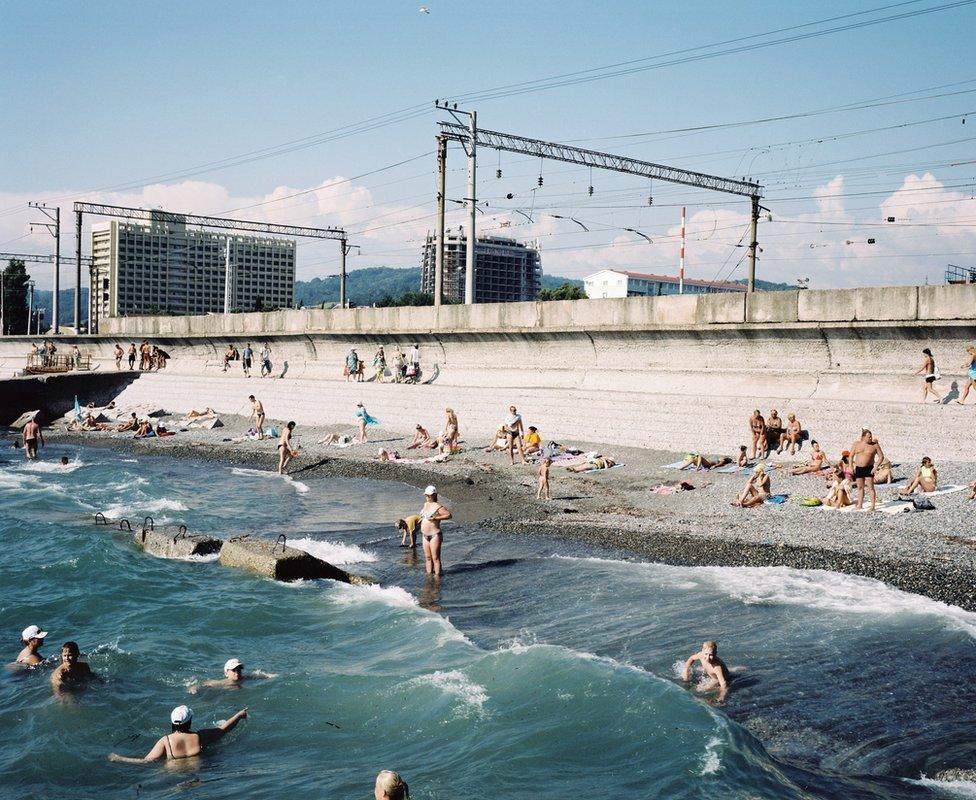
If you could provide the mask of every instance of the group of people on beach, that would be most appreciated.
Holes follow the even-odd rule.
[[[392,359],[388,359],[384,346],[380,345],[373,356],[371,368],[374,380],[378,383],[386,383],[386,377],[390,377],[394,383],[419,383],[422,377],[420,347],[416,342],[408,353],[404,353],[399,346],[395,345]],[[351,348],[344,359],[343,375],[346,381],[362,382],[366,380],[366,360],[360,356],[355,348]]]
[[[234,343],[228,344],[228,349],[224,352],[222,372],[227,372],[231,362],[240,360],[245,377],[250,378],[254,357],[254,351],[249,341],[241,352]],[[272,376],[273,365],[271,359],[272,355],[270,345],[266,342],[262,347],[259,357],[261,377],[268,377]]]
[[[151,345],[147,340],[143,340],[139,346],[132,342],[127,351],[120,343],[116,343],[114,350],[114,355],[116,370],[121,370],[123,361],[127,358],[129,371],[134,371],[137,358],[139,363],[138,370],[148,372],[154,370],[158,371],[164,369],[170,357],[169,353],[155,345]]]

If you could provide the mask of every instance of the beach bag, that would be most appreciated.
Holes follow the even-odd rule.
[[[280,436],[280,432],[278,428],[276,426],[272,426],[270,430],[269,435],[272,437],[276,437]]]
[[[936,510],[934,505],[928,498],[923,497],[919,498],[915,498],[912,502],[914,511],[919,511]]]
[[[807,497],[803,498],[799,501],[801,506],[810,507],[814,507],[821,506],[822,502],[819,498],[815,497]]]
[[[406,370],[406,377],[416,377],[416,369],[414,365],[410,363]]]

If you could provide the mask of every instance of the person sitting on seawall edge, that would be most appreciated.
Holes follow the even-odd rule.
[[[693,667],[696,661],[700,663],[703,673],[709,679],[698,690],[704,692],[711,691],[717,688],[719,690],[718,699],[723,700],[729,688],[729,672],[725,664],[717,655],[717,642],[710,640],[704,642],[700,651],[687,658],[682,675],[682,680],[687,683],[691,681]]]
[[[409,800],[409,789],[407,784],[398,773],[388,770],[383,770],[377,776],[374,788],[374,800]]]
[[[195,732],[191,730],[193,712],[189,707],[182,705],[173,709],[171,716],[172,733],[160,738],[146,756],[140,758],[123,756],[113,753],[109,754],[108,759],[115,762],[134,763],[146,763],[162,759],[182,759],[197,756],[208,746],[221,738],[235,727],[241,719],[247,718],[248,712],[247,708],[242,709],[212,729],[203,729]]]
[[[906,494],[911,494],[916,491],[927,492],[932,492],[937,490],[938,486],[938,473],[932,462],[931,457],[922,457],[921,464],[910,483],[901,491]]]

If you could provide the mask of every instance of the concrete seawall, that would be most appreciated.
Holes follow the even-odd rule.
[[[132,375],[113,373],[72,373],[61,375],[0,380],[0,425],[8,425],[25,411],[38,409],[40,421],[46,423],[61,416],[73,408],[75,396],[83,404],[92,403],[103,405],[120,395],[137,377]]]
[[[458,410],[463,434],[481,444],[513,403],[524,408],[527,422],[538,425],[544,438],[566,438],[673,449],[728,451],[745,440],[747,414],[755,407],[792,412],[832,450],[848,446],[863,423],[875,429],[897,458],[914,458],[923,450],[941,458],[975,459],[968,441],[974,424],[972,409],[919,405],[920,379],[910,375],[921,364],[921,348],[931,347],[946,378],[936,385],[956,397],[964,378],[965,347],[976,342],[976,286],[935,286],[718,295],[417,308],[323,310],[313,309],[225,316],[128,318],[103,320],[101,337],[81,337],[80,344],[106,370],[114,371],[114,343],[148,338],[174,357],[163,375],[146,375],[124,390],[124,401],[156,401],[176,411],[208,405],[226,413],[240,410],[250,392],[258,393],[272,418],[293,418],[299,423],[352,424],[355,401],[361,399],[386,428],[406,432],[417,422],[439,431],[446,405]],[[341,373],[344,356],[351,346],[370,363],[377,345],[406,348],[419,342],[428,376],[438,375],[429,387],[344,383]],[[222,373],[222,354],[229,342],[271,345],[276,380],[244,379],[238,363]],[[0,340],[0,376],[22,364],[26,341]]]

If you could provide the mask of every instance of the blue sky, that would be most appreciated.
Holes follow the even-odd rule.
[[[433,156],[347,183],[336,182],[432,151],[438,113],[434,109],[403,122],[220,170],[188,175],[181,170],[289,142],[432,100],[713,43],[887,5],[876,3],[610,3],[558,2],[470,4],[432,1],[423,15],[417,2],[319,3],[5,3],[0,10],[0,35],[6,64],[0,80],[0,250],[44,251],[50,242],[26,235],[27,199],[57,198],[65,214],[73,198],[168,206],[177,211],[217,212],[264,203],[238,215],[309,224],[341,224],[358,234],[364,250],[353,266],[416,264],[424,231],[433,224]],[[797,42],[576,85],[473,103],[482,126],[600,149],[723,175],[753,174],[766,185],[774,222],[762,225],[763,275],[782,281],[808,275],[813,285],[939,281],[946,262],[976,263],[974,165],[949,166],[975,158],[976,120],[960,123],[976,102],[976,68],[967,68],[976,4]],[[675,260],[678,205],[689,206],[688,269],[697,277],[739,277],[745,203],[723,196],[596,173],[590,198],[588,171],[544,163],[545,186],[534,191],[539,162],[482,150],[479,191],[488,202],[484,228],[541,241],[545,271],[579,277],[604,265],[669,272]],[[900,102],[882,107],[701,132],[614,139],[610,137],[785,115],[895,95]],[[326,244],[301,249],[300,277],[335,272],[335,255]],[[460,152],[451,151],[449,196],[462,197],[465,176]],[[969,92],[905,103],[904,93],[959,82],[959,86],[921,94]],[[939,6],[939,0],[923,0],[848,21]],[[866,228],[894,209],[899,230]],[[546,215],[573,215],[587,223],[591,234]],[[269,205],[266,200],[319,186],[322,191]],[[829,137],[906,123],[907,127],[833,140]],[[626,226],[648,231],[654,246],[625,233]],[[517,207],[534,217],[531,225],[512,210]]]

